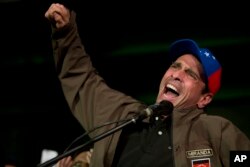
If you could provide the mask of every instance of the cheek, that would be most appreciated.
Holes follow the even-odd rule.
[[[193,93],[197,94],[201,94],[203,86],[202,88],[202,85],[200,83],[192,82],[186,82],[186,89],[192,93],[195,94]]]
[[[173,72],[171,70],[167,70],[163,76],[162,80],[163,79],[166,79],[170,77],[171,76]]]
[[[165,86],[165,84],[167,80],[171,75],[169,72],[166,72],[163,76],[160,83],[160,87]]]

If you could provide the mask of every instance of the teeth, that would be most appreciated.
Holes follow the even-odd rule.
[[[169,88],[177,92],[177,90],[173,85],[169,84],[167,84],[167,88]]]

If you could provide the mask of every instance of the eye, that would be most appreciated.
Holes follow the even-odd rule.
[[[188,75],[189,76],[193,79],[195,80],[199,80],[200,78],[195,72],[189,69],[187,69],[186,72]]]
[[[170,67],[173,68],[177,68],[181,67],[181,64],[176,62],[172,63]]]

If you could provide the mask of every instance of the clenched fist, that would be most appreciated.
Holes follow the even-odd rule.
[[[64,5],[57,3],[53,3],[46,12],[45,15],[45,16],[48,20],[52,22],[52,25],[56,27],[58,29],[62,28],[69,23],[70,17],[70,13],[69,9],[64,6]]]

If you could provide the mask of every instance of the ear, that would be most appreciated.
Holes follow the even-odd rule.
[[[198,108],[203,108],[209,104],[212,100],[213,96],[213,93],[206,93],[204,94],[203,94],[197,104]]]

